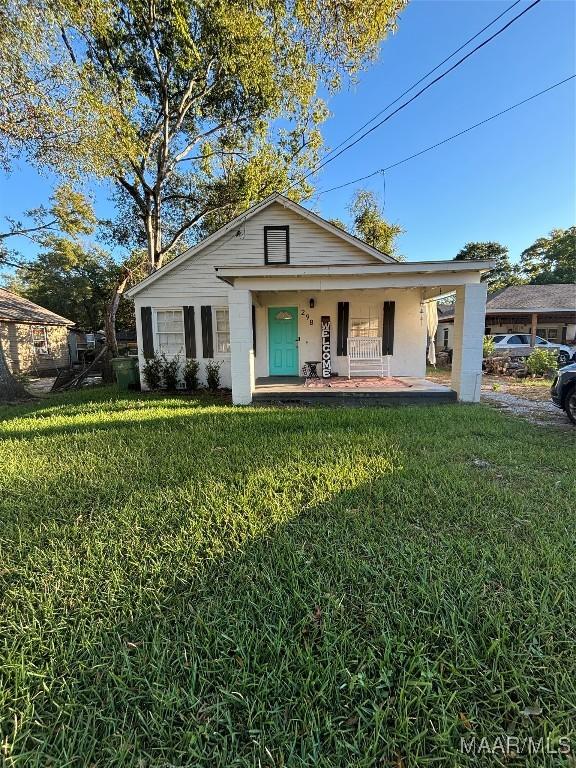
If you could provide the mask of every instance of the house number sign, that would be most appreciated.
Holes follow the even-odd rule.
[[[331,324],[329,316],[321,316],[321,330],[322,352],[322,378],[329,378],[331,374],[331,351],[330,336]]]
[[[310,317],[310,314],[305,312],[305,310],[302,310],[300,313],[301,317],[302,317],[309,321],[310,326],[313,326],[314,324],[313,318]]]

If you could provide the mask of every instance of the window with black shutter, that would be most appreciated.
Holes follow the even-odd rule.
[[[289,226],[264,226],[264,250],[265,264],[286,264],[290,263],[289,243]]]

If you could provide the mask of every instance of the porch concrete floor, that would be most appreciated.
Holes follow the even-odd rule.
[[[357,386],[353,384],[355,376],[349,381],[347,377],[336,377],[326,380],[326,386],[317,385],[306,386],[304,377],[266,377],[257,379],[252,400],[256,401],[325,402],[333,400],[343,402],[357,400],[395,404],[423,401],[434,402],[454,402],[457,394],[449,387],[423,378],[409,377],[394,377],[390,380],[373,377],[358,377]]]

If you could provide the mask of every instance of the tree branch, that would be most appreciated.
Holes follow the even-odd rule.
[[[115,174],[114,179],[126,190],[135,202],[142,213],[146,215],[148,211],[148,207],[144,199],[135,185],[130,183],[126,178]]]
[[[26,236],[33,232],[49,229],[54,229],[54,225],[58,223],[56,219],[52,221],[45,224],[33,227],[16,229],[6,233],[0,233],[0,241],[11,237],[20,236]]]
[[[186,223],[177,229],[167,244],[162,250],[162,256],[168,254],[179,241],[185,233],[188,230],[199,223],[206,215],[222,210],[231,204],[231,200],[219,206],[211,206],[206,208],[191,219]]]
[[[71,59],[74,65],[77,65],[77,59],[72,46],[68,38],[65,28],[62,26],[60,27],[61,35],[62,39],[68,52]]]

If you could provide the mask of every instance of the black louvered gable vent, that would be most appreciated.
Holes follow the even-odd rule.
[[[286,264],[290,263],[289,245],[289,226],[264,226],[264,248],[265,264]]]

